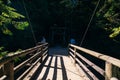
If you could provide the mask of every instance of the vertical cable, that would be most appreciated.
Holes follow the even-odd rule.
[[[100,0],[98,0],[97,4],[94,10],[89,22],[86,29],[81,41],[80,45],[81,47],[85,38],[89,28],[90,28],[90,25],[92,21],[97,9],[100,2]]]
[[[35,45],[37,44],[37,41],[34,33],[30,19],[30,18],[27,11],[24,1],[25,0],[22,0],[25,11],[28,21],[30,25],[31,30],[34,41]]]

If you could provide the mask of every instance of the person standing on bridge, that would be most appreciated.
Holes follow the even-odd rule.
[[[46,41],[45,37],[42,37],[41,43],[46,43]]]
[[[41,41],[36,44],[38,45],[42,45],[40,44],[46,43],[46,41],[45,36],[44,38],[43,36]]]
[[[70,41],[71,44],[76,44],[76,40],[73,38],[71,38]]]

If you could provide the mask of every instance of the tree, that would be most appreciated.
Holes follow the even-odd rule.
[[[97,15],[98,20],[97,21],[97,25],[101,25],[99,26],[101,27],[106,30],[106,31],[110,33],[109,37],[112,38],[114,38],[120,34],[120,6],[119,8],[120,4],[120,1],[118,0],[105,0],[103,6],[101,6],[101,7],[97,13],[96,15]]]
[[[14,28],[18,30],[23,30],[29,25],[27,21],[25,21],[25,17],[17,12],[17,10],[11,7],[10,6],[11,3],[10,0],[0,0],[0,33],[4,33],[2,34],[0,34],[1,39],[0,39],[0,43],[1,43],[1,40],[5,40],[4,39],[4,37],[7,37],[4,35],[8,35],[12,36],[13,34],[13,30],[12,32],[13,28]],[[0,57],[5,55],[8,54],[8,51],[5,51],[3,50],[4,48],[5,47],[0,47],[0,53]],[[0,44],[0,46],[2,46],[3,46],[4,43],[6,45],[9,40],[7,42],[3,43],[1,44],[3,45]]]
[[[6,5],[4,0],[0,0],[0,28],[4,34],[12,35],[12,33],[10,29],[11,26],[15,26],[13,27],[19,30],[24,30],[24,28],[28,26],[28,23],[26,21],[22,21],[21,18],[26,18],[24,16],[16,12],[16,9],[13,8],[8,5],[8,2]]]

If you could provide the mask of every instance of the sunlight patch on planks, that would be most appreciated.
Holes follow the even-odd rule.
[[[57,55],[53,56],[49,56],[47,61],[46,62],[43,66],[42,70],[39,75],[37,79],[38,80],[83,80],[79,73],[74,65],[71,61],[71,60],[68,56],[64,56]]]

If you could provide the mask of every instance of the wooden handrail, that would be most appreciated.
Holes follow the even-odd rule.
[[[32,48],[31,48],[24,50],[20,51],[22,52],[18,52],[11,54],[11,53],[7,55],[1,59],[0,60],[0,66],[8,62],[17,58],[18,57],[20,57],[28,54],[33,52],[37,50],[43,46],[48,45],[48,43],[44,43],[46,44],[39,45]]]
[[[102,75],[104,75],[104,70],[102,69],[98,66],[93,63],[86,58],[81,55],[77,52],[76,51],[76,55],[83,60],[86,61],[87,65],[88,64],[94,69]],[[72,49],[69,50],[74,51]]]
[[[102,54],[88,49],[81,47],[71,44],[69,44],[69,48],[70,52],[71,54],[71,52],[75,55],[78,55],[79,58],[81,58],[87,62],[85,63],[89,63],[94,64],[92,63],[84,58],[84,57],[80,55],[80,53],[74,51],[74,50],[78,50],[90,55],[102,60],[105,61],[105,73],[104,77],[105,75],[105,80],[110,80],[110,79],[112,76],[112,65],[114,65],[120,68],[120,60],[109,56],[107,55]],[[100,72],[102,75],[103,73],[103,72],[101,68],[100,71],[102,71],[102,73]],[[96,69],[98,68],[96,67],[95,67]],[[71,48],[70,49],[70,47],[71,47]],[[76,53],[77,54],[75,54],[75,53]],[[75,58],[75,60],[76,60],[76,59]],[[77,60],[78,60],[78,59],[77,58]],[[74,60],[74,62],[75,62],[75,61]]]
[[[25,65],[30,62],[33,62],[31,66],[30,65],[30,69],[29,67],[25,72],[24,75],[20,76],[19,79],[21,78],[22,80],[23,76],[25,76],[35,65],[36,64],[44,59],[41,59],[48,54],[48,43],[43,43],[45,44],[38,45],[32,48],[27,49],[20,52],[12,53],[14,54],[9,54],[4,57],[0,59],[0,66],[4,67],[3,76],[3,77],[1,76],[2,79],[5,75],[6,76],[8,76],[6,77],[10,80],[14,80],[14,74],[21,69],[24,68]],[[21,57],[29,54],[32,54],[31,57],[19,64],[18,66],[14,67],[14,60],[19,57]]]
[[[110,63],[118,67],[120,67],[120,60],[117,59],[103,54],[97,52],[84,48],[74,45],[70,44],[70,46],[75,48],[88,54],[100,59]]]

